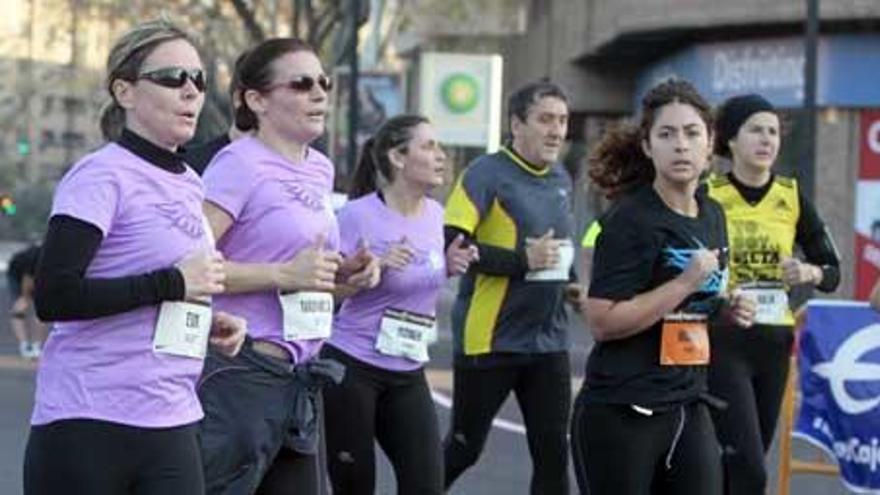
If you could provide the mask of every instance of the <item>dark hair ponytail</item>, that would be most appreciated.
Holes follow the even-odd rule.
[[[119,139],[126,124],[126,114],[124,109],[113,96],[102,107],[100,113],[100,119],[99,124],[102,135],[105,140],[112,141]]]
[[[361,150],[360,157],[353,175],[349,195],[353,199],[369,194],[377,189],[377,170],[374,157],[375,137],[370,137],[363,145]]]
[[[427,118],[419,115],[406,114],[393,117],[385,122],[374,135],[365,142],[361,150],[360,158],[354,173],[349,191],[350,198],[354,199],[371,193],[377,190],[379,175],[385,181],[390,182],[394,180],[392,167],[389,156],[390,151],[398,149],[403,153],[407,152],[405,146],[412,138],[412,129],[420,124],[429,122]]]
[[[653,182],[655,176],[654,165],[642,148],[642,142],[648,139],[659,110],[666,105],[676,102],[692,106],[702,118],[709,133],[713,127],[713,116],[711,107],[693,86],[688,81],[672,78],[654,86],[643,98],[641,104],[641,118],[637,126],[633,124],[625,124],[606,133],[591,155],[589,174],[594,183],[604,190],[606,196],[611,198],[644,184]]]

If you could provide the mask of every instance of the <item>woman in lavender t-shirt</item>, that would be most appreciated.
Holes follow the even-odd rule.
[[[336,495],[374,493],[374,444],[376,439],[394,465],[399,493],[442,494],[443,474],[438,425],[423,367],[428,358],[427,347],[436,338],[435,311],[438,295],[448,276],[463,273],[476,255],[476,247],[464,247],[460,238],[444,249],[443,206],[427,196],[433,188],[442,185],[446,169],[446,157],[438,142],[433,128],[423,116],[403,115],[388,120],[365,146],[355,175],[350,202],[339,213],[342,254],[352,254],[366,244],[382,258],[382,281],[376,288],[355,293],[345,300],[334,322],[334,333],[321,355],[346,364],[346,374],[342,384],[325,389],[328,459],[333,490]]]
[[[313,49],[298,39],[280,38],[265,41],[249,51],[236,66],[241,104],[236,113],[236,127],[252,133],[226,146],[215,157],[205,172],[206,196],[205,211],[226,261],[226,293],[215,298],[216,306],[247,318],[250,338],[234,359],[210,353],[198,392],[206,415],[200,434],[208,493],[303,493],[318,493],[324,477],[317,453],[320,415],[319,388],[324,382],[341,380],[341,365],[314,358],[332,328],[333,292],[345,286],[370,287],[378,283],[378,262],[365,248],[344,259],[338,252],[339,230],[330,202],[334,173],[333,163],[308,144],[324,133],[330,83]]]
[[[36,279],[36,307],[41,320],[54,322],[37,374],[36,397],[24,466],[25,494],[111,493],[116,494],[198,494],[204,489],[195,424],[203,417],[195,389],[208,339],[230,353],[236,352],[244,337],[244,321],[222,314],[213,314],[215,335],[210,337],[212,315],[207,297],[222,291],[224,278],[222,260],[213,247],[201,213],[202,183],[174,151],[192,137],[204,98],[205,82],[201,59],[185,31],[161,20],[137,26],[118,40],[109,55],[107,83],[112,100],[102,115],[102,132],[111,142],[77,162],[58,185]]]

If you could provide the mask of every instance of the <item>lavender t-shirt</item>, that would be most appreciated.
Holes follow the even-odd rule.
[[[327,157],[310,147],[303,163],[293,163],[265,145],[255,137],[244,137],[222,149],[207,168],[204,177],[207,200],[221,208],[235,220],[218,242],[218,248],[228,260],[243,263],[287,262],[301,250],[314,244],[319,235],[324,234],[326,249],[338,249],[339,231],[330,201],[335,169]],[[288,349],[295,362],[304,362],[317,353],[324,340],[317,339],[286,342],[283,338],[283,320],[281,306],[276,289],[247,293],[223,295],[214,298],[214,308],[235,314],[248,320],[249,335],[254,338],[271,341]]]
[[[419,368],[422,364],[406,358],[385,355],[376,350],[376,343],[383,314],[386,309],[393,308],[431,316],[435,315],[438,295],[446,280],[443,229],[443,207],[433,200],[427,199],[419,216],[405,217],[389,207],[374,193],[348,203],[339,213],[342,252],[347,255],[355,253],[362,238],[374,253],[381,257],[388,251],[389,247],[405,238],[415,252],[414,259],[403,269],[384,268],[380,284],[375,289],[362,291],[345,300],[334,322],[334,331],[328,344],[360,360],[381,368],[392,370],[411,370]]]
[[[195,383],[202,369],[202,360],[153,353],[152,342],[159,306],[152,305],[113,315],[94,319],[53,323],[37,375],[35,407],[31,424],[39,425],[62,419],[89,418],[142,427],[172,427],[195,422],[203,416],[195,390]],[[84,158],[71,168],[56,189],[51,215],[67,215],[94,225],[102,231],[103,239],[85,274],[91,278],[114,278],[146,273],[172,266],[194,250],[208,248],[201,211],[203,190],[200,178],[189,168],[182,174],[172,173],[147,162],[119,145],[111,143]]]

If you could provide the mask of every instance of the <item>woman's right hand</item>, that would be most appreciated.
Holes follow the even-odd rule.
[[[735,324],[743,328],[748,328],[752,326],[757,312],[757,304],[756,300],[739,291],[735,291],[730,300],[727,310],[729,319]]]
[[[336,272],[343,260],[340,254],[334,251],[324,249],[324,237],[320,235],[313,245],[300,251],[292,259],[277,265],[274,271],[275,285],[282,290],[302,290],[333,291],[335,287]]]
[[[391,244],[380,261],[381,268],[388,268],[402,270],[412,261],[415,256],[415,251],[409,243],[408,239],[404,235],[398,242]]]
[[[183,277],[185,285],[185,300],[199,299],[224,292],[225,273],[223,265],[224,261],[220,252],[215,250],[211,251],[197,250],[182,260],[177,266]]]
[[[693,252],[686,268],[680,276],[694,292],[698,291],[715,270],[719,269],[719,250],[712,250],[700,249]]]

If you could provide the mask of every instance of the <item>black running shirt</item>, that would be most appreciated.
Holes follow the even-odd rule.
[[[720,206],[702,194],[698,194],[699,214],[694,218],[683,216],[669,209],[649,184],[621,198],[601,220],[602,234],[598,238],[594,254],[593,273],[589,291],[589,297],[621,301],[629,300],[641,293],[648,292],[680,275],[689,263],[691,255],[700,248],[726,250],[727,245],[724,214]],[[590,355],[586,369],[584,399],[592,402],[637,405],[647,407],[674,405],[693,400],[706,390],[706,366],[661,366],[659,362],[662,321],[657,321],[648,329],[626,338],[596,343]],[[722,254],[722,265],[697,292],[688,297],[677,309],[690,313],[713,314],[720,305],[728,276],[726,263]]]

